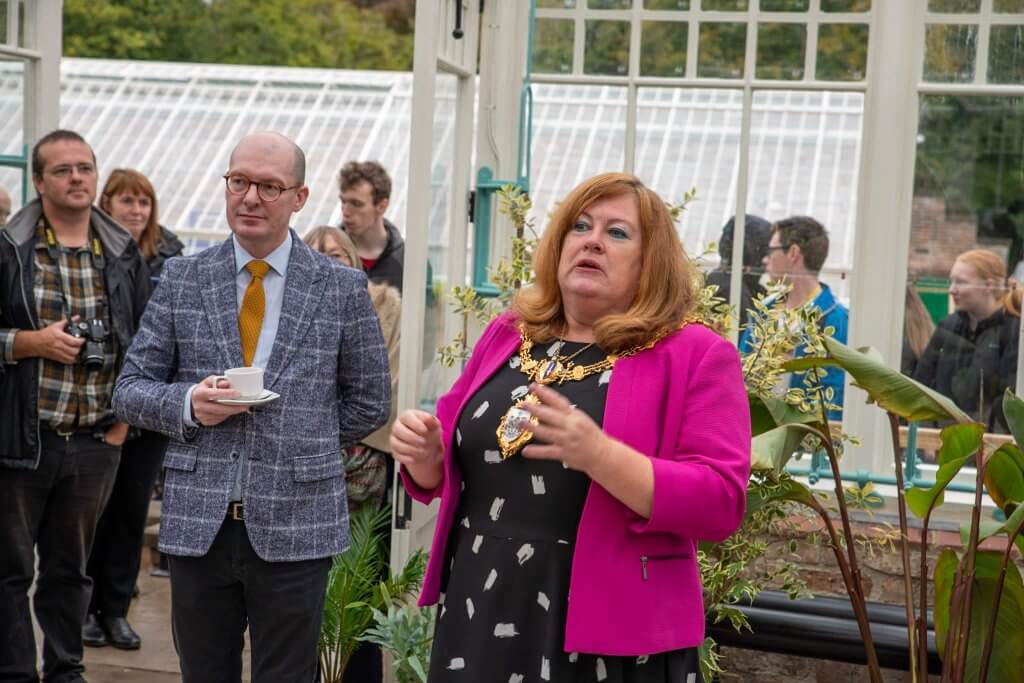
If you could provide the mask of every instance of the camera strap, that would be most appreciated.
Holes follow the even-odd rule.
[[[48,254],[54,263],[58,280],[61,296],[65,303],[66,314],[69,321],[74,313],[70,310],[71,302],[71,296],[64,281],[61,257],[62,248],[45,214],[41,215]],[[102,272],[106,266],[101,243],[90,226],[87,242],[93,268]],[[105,299],[100,304],[105,308]]]

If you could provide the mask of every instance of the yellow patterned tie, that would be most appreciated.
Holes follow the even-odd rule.
[[[270,265],[266,261],[258,260],[251,260],[245,267],[251,275],[251,280],[245,291],[239,314],[238,321],[244,365],[251,366],[253,361],[264,316],[265,308],[265,297],[262,279],[270,269]]]

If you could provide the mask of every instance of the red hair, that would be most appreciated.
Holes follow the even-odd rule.
[[[594,323],[593,332],[597,344],[606,351],[621,351],[649,341],[680,326],[694,308],[696,295],[696,272],[683,247],[668,208],[663,200],[633,175],[622,173],[605,173],[586,180],[572,190],[556,209],[534,253],[533,262],[536,277],[533,284],[518,291],[511,308],[525,327],[530,337],[537,341],[549,341],[565,334],[567,324],[558,279],[558,269],[565,237],[582,213],[597,200],[630,194],[636,199],[642,240],[640,279],[636,296],[627,311],[621,314],[608,314]]]

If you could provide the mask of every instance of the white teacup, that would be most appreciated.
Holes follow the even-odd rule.
[[[258,367],[239,367],[226,370],[223,375],[215,377],[215,385],[220,387],[220,380],[226,380],[231,388],[237,390],[241,395],[241,399],[253,399],[259,397],[263,392],[263,369]]]

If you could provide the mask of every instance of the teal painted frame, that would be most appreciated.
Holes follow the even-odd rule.
[[[488,280],[488,265],[494,197],[495,193],[506,185],[514,186],[527,195],[530,189],[530,172],[532,157],[532,114],[533,98],[531,81],[533,44],[536,18],[536,0],[531,0],[525,74],[520,96],[520,113],[518,133],[517,176],[515,180],[499,180],[494,178],[494,172],[490,167],[482,166],[477,171],[473,217],[474,228],[472,286],[478,295],[484,297],[497,297],[500,291]]]
[[[23,145],[23,150],[22,155],[0,155],[0,166],[19,168],[22,172],[21,195],[21,203],[23,207],[28,200],[29,176],[29,150],[28,145]]]

